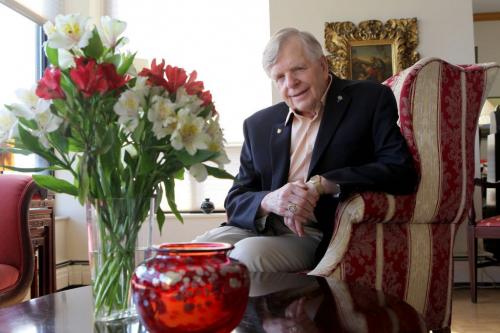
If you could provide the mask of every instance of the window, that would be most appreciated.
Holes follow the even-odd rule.
[[[245,1],[223,0],[210,1],[194,0],[177,1],[173,0],[156,1],[152,0],[142,0],[139,7],[136,2],[107,0],[105,14],[127,22],[126,36],[132,41],[125,47],[137,52],[137,58],[144,59],[141,64],[149,63],[154,58],[164,58],[166,63],[185,68],[188,73],[195,69],[198,73],[198,77],[212,93],[217,110],[220,114],[221,125],[228,143],[227,152],[232,162],[226,169],[235,176],[239,166],[239,155],[243,138],[242,129],[243,120],[256,111],[271,104],[271,85],[261,66],[261,54],[270,34],[268,1],[264,0]],[[176,183],[176,201],[180,210],[187,211],[198,211],[203,198],[210,198],[214,203],[217,210],[223,209],[223,201],[233,181],[215,179],[210,177],[203,183],[199,184],[187,175],[184,181]]]
[[[0,73],[2,73],[2,77],[0,81],[0,103],[7,104],[18,102],[15,94],[15,90],[21,88],[26,89],[35,84],[40,72],[40,67],[39,63],[40,55],[40,26],[24,16],[3,5],[0,5],[0,37],[3,47],[0,53]],[[28,156],[17,154],[13,156],[7,156],[4,154],[4,162],[21,167],[31,167],[38,165],[39,159],[33,154]]]
[[[0,68],[2,75],[0,82],[0,104],[9,104],[18,102],[14,90],[22,88],[27,89],[39,79],[46,64],[42,49],[43,33],[41,25],[48,19],[52,19],[63,9],[63,0],[2,0],[0,4],[0,38],[3,47],[0,56]],[[33,154],[28,156],[18,155],[4,157],[11,164],[22,167],[38,167],[48,165],[45,160]],[[2,161],[0,155],[0,166]]]

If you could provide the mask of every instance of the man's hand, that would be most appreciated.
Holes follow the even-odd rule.
[[[306,296],[295,300],[290,304],[288,305],[285,311],[285,317],[272,317],[264,314],[263,323],[263,327],[266,332],[283,332],[287,333],[291,332],[304,333],[314,333],[319,332],[315,322],[308,317],[305,306]]]
[[[308,186],[303,182],[297,181],[292,183],[288,183],[282,187],[266,195],[261,202],[261,212],[264,215],[271,213],[284,217],[284,221],[288,228],[298,235],[304,236],[303,225],[309,221],[314,219],[314,209],[319,196],[314,187]]]

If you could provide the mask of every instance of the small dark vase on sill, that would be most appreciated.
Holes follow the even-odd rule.
[[[152,258],[147,260],[137,267],[132,278],[133,299],[143,323],[151,333],[163,332],[176,333],[190,332],[195,333],[229,333],[238,325],[245,311],[247,305],[250,281],[246,266],[228,257],[226,253],[234,247],[226,243],[166,243],[155,249],[156,255]]]
[[[213,202],[211,202],[209,198],[205,198],[205,199],[202,203],[200,207],[202,211],[206,214],[209,214],[213,212],[214,210],[214,206]]]

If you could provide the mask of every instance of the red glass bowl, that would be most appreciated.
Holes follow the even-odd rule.
[[[152,332],[229,332],[238,325],[245,311],[248,299],[249,287],[249,276],[247,268],[242,264],[228,257],[228,252],[234,247],[230,244],[224,243],[165,243],[155,249],[155,255],[141,264],[136,268],[132,278],[132,289],[135,305],[144,325]]]

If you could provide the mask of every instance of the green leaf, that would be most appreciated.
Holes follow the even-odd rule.
[[[51,64],[57,67],[59,66],[58,59],[58,49],[49,47],[47,44],[45,47],[45,52],[48,59]]]
[[[141,175],[146,175],[152,172],[157,166],[157,165],[154,159],[154,155],[152,155],[150,151],[146,150],[141,153],[139,160],[138,174]]]
[[[25,168],[12,166],[6,165],[5,164],[4,168],[15,171],[20,172],[28,172],[32,173],[45,171],[48,170],[62,170],[62,168],[53,166],[51,167],[47,167],[29,168]]]
[[[45,159],[52,164],[60,164],[58,159],[56,157],[41,146],[37,138],[32,135],[25,129],[21,126],[18,127],[20,141],[23,148],[41,156]]]
[[[46,175],[33,175],[33,178],[36,183],[42,187],[48,189],[57,193],[65,193],[74,196],[78,196],[78,190],[75,186],[68,182],[64,180],[56,178],[52,176]]]
[[[162,230],[165,220],[165,215],[162,209],[158,205],[157,211],[156,209],[156,214],[158,226],[160,231],[160,236],[162,231]]]
[[[66,109],[66,106],[64,100],[60,99],[56,99],[52,100],[52,105],[56,111],[58,111],[62,109]],[[51,110],[52,112],[52,109]]]
[[[145,122],[143,121],[139,121],[138,125],[132,133],[132,139],[136,142],[141,142],[141,138],[144,131],[145,126]]]
[[[92,32],[92,36],[89,40],[89,41],[88,45],[84,48],[83,49],[85,56],[92,58],[97,59],[101,56],[104,50],[104,47],[96,28]]]
[[[1,146],[3,147],[0,147],[0,153],[7,152],[14,154],[16,154],[29,155],[33,153],[31,151],[27,149],[23,149],[22,147],[8,147],[10,146],[5,147]],[[19,144],[18,142],[17,144]]]
[[[207,170],[208,174],[216,178],[224,179],[228,179],[233,180],[236,178],[230,174],[226,171],[225,170],[205,165],[205,166]]]
[[[38,129],[38,125],[34,119],[31,119],[29,120],[25,118],[19,117],[18,119],[21,124],[28,128],[33,129]]]
[[[184,176],[185,170],[184,168],[180,168],[177,172],[174,173],[174,177],[175,179],[184,180]]]
[[[47,134],[50,139],[52,145],[61,153],[67,154],[69,151],[68,139],[63,135],[62,134],[60,130],[58,130]]]
[[[124,162],[128,165],[128,169],[133,170],[136,168],[137,160],[136,156],[133,157],[126,149],[124,152]]]
[[[117,69],[117,73],[120,75],[124,75],[128,70],[132,64],[134,60],[136,53],[134,53],[128,56],[123,56]]]
[[[210,107],[206,107],[200,112],[199,112],[197,116],[200,117],[205,118],[210,114],[211,110],[211,108]]]
[[[77,193],[79,201],[82,205],[84,203],[88,196],[90,184],[87,165],[87,158],[85,155],[79,162],[78,171],[79,177],[78,182],[79,180],[78,187],[78,193]]]
[[[181,216],[179,211],[175,202],[175,183],[173,179],[169,178],[164,183],[165,187],[165,191],[168,204],[172,211],[172,212],[180,222],[184,223],[182,216]]]
[[[217,156],[217,154],[219,153],[206,150],[198,150],[196,154],[195,155],[191,155],[186,151],[183,149],[184,150],[176,151],[176,155],[179,160],[181,161],[184,166],[189,167],[195,164],[203,162]]]
[[[69,151],[74,152],[83,152],[85,148],[83,142],[72,137],[68,137],[68,147]]]

